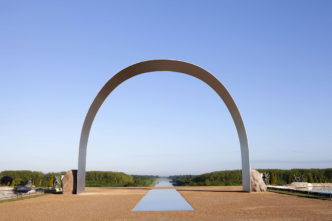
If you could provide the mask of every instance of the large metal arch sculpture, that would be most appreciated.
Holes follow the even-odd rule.
[[[95,98],[89,109],[84,122],[81,133],[79,149],[78,167],[76,193],[78,194],[85,191],[86,154],[89,135],[93,121],[100,107],[111,92],[119,85],[123,82],[137,75],[149,72],[164,71],[169,71],[183,73],[197,78],[209,85],[220,97],[224,102],[230,113],[236,127],[240,143],[242,164],[242,175],[243,191],[247,192],[251,192],[249,152],[248,142],[245,128],[239,111],[233,99],[227,90],[220,81],[207,71],[195,65],[185,62],[173,60],[148,60],[130,66],[122,70],[115,75],[104,85]]]

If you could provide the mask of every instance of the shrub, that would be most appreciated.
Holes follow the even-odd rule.
[[[54,179],[54,178],[52,175],[51,178],[49,180],[48,187],[53,187]]]

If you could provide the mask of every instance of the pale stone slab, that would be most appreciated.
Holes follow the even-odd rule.
[[[252,192],[266,192],[267,188],[267,187],[261,175],[257,170],[251,169],[251,188]]]

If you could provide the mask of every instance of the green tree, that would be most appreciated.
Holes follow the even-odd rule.
[[[34,186],[36,187],[40,187],[40,183],[39,179],[35,179],[34,182]]]
[[[293,183],[292,182],[292,177],[293,176],[289,175],[287,180],[287,184]]]
[[[310,183],[314,183],[314,181],[313,177],[311,173],[309,173],[308,178],[308,182]]]
[[[277,179],[274,173],[271,173],[270,178],[270,183],[272,184],[276,184],[277,183]]]
[[[51,178],[49,180],[48,187],[53,187],[54,179],[54,178],[52,175]]]

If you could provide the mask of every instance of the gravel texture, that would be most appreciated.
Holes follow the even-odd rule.
[[[174,211],[152,212],[133,212],[131,211],[140,200],[151,188],[87,188],[85,193],[77,195],[48,194],[40,197],[19,201],[0,203],[0,220],[33,220],[37,221],[42,220],[130,220],[237,220],[332,220],[332,201],[321,200],[304,198],[268,192],[264,193],[248,193],[240,192],[241,187],[178,187],[176,188],[194,209],[194,211]]]

